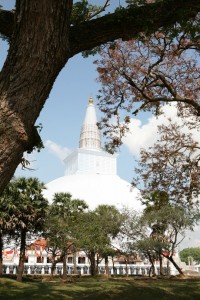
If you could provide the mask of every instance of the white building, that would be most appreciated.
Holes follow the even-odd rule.
[[[64,192],[68,192],[72,194],[72,198],[77,198],[86,201],[90,209],[95,209],[98,205],[103,204],[115,205],[119,209],[125,206],[133,209],[137,211],[142,209],[140,202],[137,198],[139,195],[139,191],[135,188],[132,187],[130,183],[120,178],[117,174],[117,155],[112,155],[102,150],[100,132],[97,126],[97,121],[95,109],[92,98],[91,96],[86,110],[86,114],[80,134],[79,147],[66,157],[64,161],[65,165],[65,176],[59,178],[52,181],[46,185],[47,190],[43,191],[45,195],[51,203],[54,193]]]

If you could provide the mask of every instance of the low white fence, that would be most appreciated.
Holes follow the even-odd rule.
[[[149,275],[150,265],[128,265],[127,269],[125,265],[118,265],[113,268],[113,267],[109,266],[109,273],[112,275],[125,275],[127,270],[129,275]],[[25,263],[24,270],[24,274],[32,275],[37,274],[51,274],[51,267],[52,267],[51,263],[44,264],[40,263],[32,264]],[[17,272],[17,267],[19,267],[15,264],[7,263],[3,265],[3,270],[4,274],[16,274]],[[88,265],[83,265],[79,264],[76,268],[78,273],[82,275],[89,275],[90,273],[90,266]],[[59,262],[56,266],[54,273],[55,274],[59,275],[63,274],[63,264]],[[67,264],[67,273],[70,274],[74,274],[74,265],[72,264]],[[98,273],[101,274],[105,274],[105,266],[99,266],[98,269]],[[168,267],[164,267],[164,270],[165,274],[169,274],[170,272],[171,271],[166,268]],[[159,276],[159,267],[156,266],[156,272]]]

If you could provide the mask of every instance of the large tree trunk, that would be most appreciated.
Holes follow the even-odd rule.
[[[106,255],[105,258],[105,275],[106,273],[109,277],[109,266],[108,255]]]
[[[127,278],[128,276],[128,260],[129,259],[125,258],[125,262],[126,268],[125,266],[126,273]]]
[[[32,1],[24,0],[18,0],[16,8],[16,20],[14,32],[10,42],[10,47],[6,61],[0,75],[0,179],[0,193],[10,180],[16,168],[21,161],[24,151],[33,149],[31,148],[37,144],[37,135],[34,130],[34,124],[51,90],[53,84],[58,74],[66,62],[69,54],[68,29],[69,25],[69,17],[71,10],[71,0],[61,0],[57,1],[53,0],[36,0]]]
[[[90,261],[91,271],[91,275],[93,276],[97,275],[97,270],[95,258],[95,252],[93,251],[91,251],[89,256],[88,256]]]
[[[76,250],[74,250],[73,257],[74,268],[73,273],[76,274],[77,274],[77,263],[76,258],[77,260],[77,254]]]
[[[161,254],[159,254],[159,258],[160,270],[160,275],[163,276],[164,276],[163,265],[163,260]]]
[[[113,275],[115,275],[115,267],[114,256],[112,256],[112,263],[113,271]]]
[[[51,266],[51,277],[53,277],[54,271],[56,266],[57,260],[56,261],[57,253],[58,249],[57,246],[53,247],[52,248],[50,247],[48,248],[48,252],[51,253],[51,260],[50,258]]]
[[[17,271],[17,281],[22,281],[22,279],[24,268],[25,258],[26,242],[26,229],[22,229],[21,233],[21,237],[20,252],[19,263]]]
[[[3,273],[3,237],[1,229],[0,231],[0,275],[4,274]]]
[[[155,267],[154,262],[154,260],[150,252],[147,252],[148,257],[151,264],[151,266],[149,272],[149,278],[152,272],[152,276],[155,277],[156,275]]]
[[[52,261],[51,270],[51,277],[53,277],[55,270],[57,262],[54,258]]]
[[[63,279],[65,279],[67,278],[67,255],[65,255],[67,254],[63,255],[63,277],[62,275]]]

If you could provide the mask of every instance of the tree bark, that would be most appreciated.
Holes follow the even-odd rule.
[[[69,31],[68,31],[71,0],[62,0],[58,1],[50,0],[36,0],[34,1],[20,0],[17,6],[15,28],[10,43],[10,47],[8,55],[0,76],[0,179],[0,193],[12,176],[16,168],[22,159],[23,151],[30,150],[35,145],[34,124],[50,92],[54,82],[58,74],[66,62],[69,55]]]
[[[17,271],[17,281],[22,281],[22,279],[24,268],[25,258],[26,242],[26,229],[22,229],[21,232],[21,237],[20,252],[19,263]]]
[[[137,37],[141,32],[145,32],[146,34],[150,34],[163,27],[171,26],[173,24],[187,20],[194,17],[200,11],[200,5],[197,0],[167,0],[142,6],[133,6],[129,9],[117,12],[119,13],[108,14],[102,17],[86,22],[81,23],[76,26],[72,26],[70,30],[70,42],[71,48],[70,57],[82,51],[87,50],[105,43],[109,41],[113,41],[120,38],[124,40],[129,40]]]
[[[114,256],[112,256],[112,263],[113,271],[113,275],[115,275],[115,267]]]
[[[169,256],[162,255],[165,257],[172,263],[179,273],[180,275],[184,276],[184,272],[182,270],[176,263],[171,255]]]
[[[51,277],[53,277],[55,269],[57,262],[55,259],[52,261],[51,272]]]
[[[169,26],[181,21],[190,19],[195,17],[200,9],[199,1],[195,0],[166,0],[161,2],[153,3],[143,6],[132,6],[130,9],[122,10],[117,13],[106,14],[106,15],[92,20],[79,23],[69,28],[70,34],[70,57],[85,50],[89,50],[96,46],[120,38],[125,39],[136,38],[139,32],[153,33],[161,27]],[[7,37],[11,38],[15,29],[15,23],[16,15],[15,11],[0,10],[0,32]],[[71,10],[72,1],[68,1],[67,8],[68,6],[68,11]],[[37,10],[37,2],[35,6],[37,13],[41,13],[41,11]]]
[[[118,13],[107,15],[88,22],[83,22],[75,26],[70,26],[70,18],[73,0],[36,0],[32,1],[26,0],[16,0],[16,12],[0,11],[0,32],[4,34],[10,38],[10,47],[6,61],[0,75],[0,191],[1,193],[12,177],[17,167],[22,160],[23,154],[26,150],[31,151],[37,143],[37,134],[35,133],[34,124],[44,104],[59,73],[70,57],[84,50],[89,50],[96,46],[118,38],[129,39],[135,37],[141,32],[151,33],[157,30],[161,27],[171,25],[175,23],[195,16],[200,9],[199,1],[195,0],[168,0],[161,2],[152,3],[143,7],[133,7],[128,10],[123,10]]]
[[[126,257],[125,261],[126,269],[126,277],[128,277],[128,261]]]
[[[105,275],[106,273],[109,277],[109,270],[108,259],[108,255],[106,255],[105,258]]]
[[[1,229],[0,231],[0,275],[4,274],[3,273],[3,237]]]
[[[93,276],[97,275],[97,271],[95,257],[95,252],[93,251],[91,251],[89,256],[88,256],[90,260],[91,272],[91,276]]]
[[[65,279],[67,278],[67,255],[65,255],[67,254],[63,255],[63,277],[62,275],[63,279]]]
[[[151,274],[152,271],[152,276],[155,277],[156,275],[155,269],[154,260],[149,252],[147,252],[148,257],[151,264],[151,266],[149,272],[149,278]]]
[[[161,254],[159,254],[159,258],[160,270],[160,275],[163,276],[164,276],[163,266],[163,262]]]
[[[74,268],[74,272],[72,273],[77,274],[77,261],[76,263],[77,254],[76,250],[74,250],[73,257]]]

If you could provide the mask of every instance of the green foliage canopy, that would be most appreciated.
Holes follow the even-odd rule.
[[[186,248],[180,251],[179,256],[180,254],[181,261],[185,262],[187,265],[191,260],[197,264],[199,264],[200,262],[200,247],[192,247],[190,248]]]

